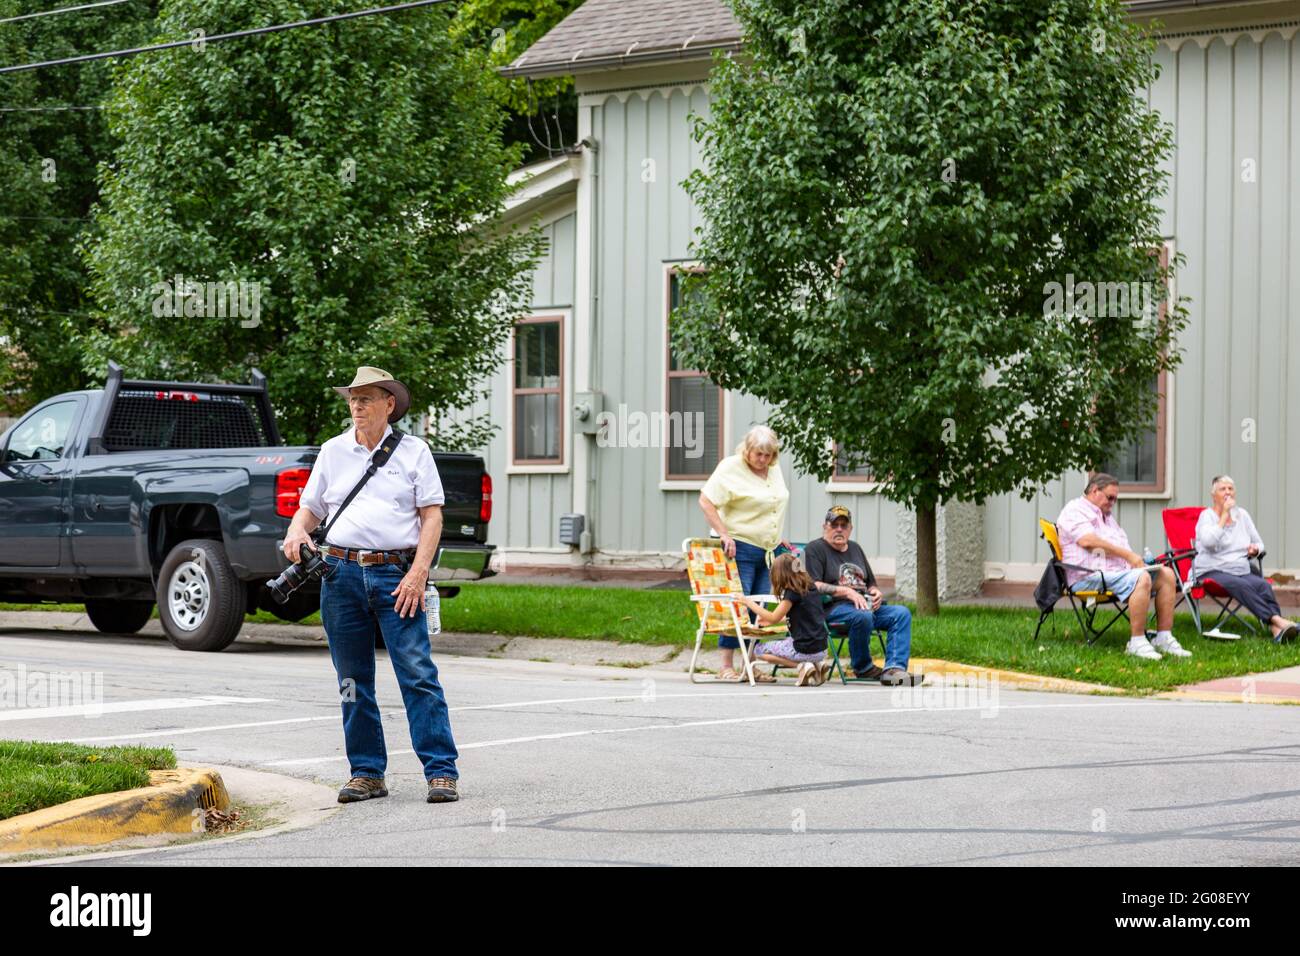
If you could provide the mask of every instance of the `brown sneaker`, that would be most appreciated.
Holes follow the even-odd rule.
[[[427,802],[431,803],[446,802],[453,802],[458,800],[457,780],[455,778],[437,777],[428,781],[428,789]]]
[[[338,802],[342,803],[362,801],[373,798],[384,797],[388,795],[383,778],[362,777],[358,776],[351,779],[338,793]]]

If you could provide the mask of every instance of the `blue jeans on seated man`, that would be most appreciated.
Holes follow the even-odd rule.
[[[846,624],[848,628],[851,666],[855,673],[866,671],[873,666],[870,641],[874,629],[883,628],[886,632],[886,654],[885,669],[896,668],[907,670],[910,657],[911,627],[911,613],[905,606],[883,603],[877,610],[859,609],[848,603],[840,603],[831,607],[826,614],[828,624]]]
[[[435,777],[459,778],[455,764],[458,754],[452,735],[448,709],[431,656],[426,615],[420,612],[402,619],[395,610],[395,591],[406,573],[402,565],[386,564],[365,566],[328,555],[322,558],[331,566],[321,583],[321,614],[339,684],[346,749],[353,777],[383,778],[386,770],[387,755],[375,687],[375,625],[377,620],[402,694],[409,725],[412,746],[422,763],[426,781]]]
[[[766,560],[766,552],[760,547],[736,540],[736,550],[735,559],[743,591],[746,595],[771,593],[770,575]],[[718,648],[739,648],[739,642],[736,637],[722,634],[718,640]],[[779,544],[774,552],[774,556],[782,553],[787,549]],[[755,619],[754,613],[742,609],[742,613],[747,613],[751,622]]]

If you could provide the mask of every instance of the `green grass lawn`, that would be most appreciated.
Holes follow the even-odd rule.
[[[1189,659],[1166,658],[1158,662],[1139,661],[1122,653],[1128,633],[1123,621],[1115,625],[1097,645],[1086,646],[1068,605],[1062,602],[1036,642],[1031,640],[1039,612],[1033,609],[960,606],[944,608],[937,618],[914,621],[912,657],[934,658],[1104,684],[1137,692],[1163,691],[1184,684],[1220,677],[1267,671],[1300,664],[1300,643],[1280,647],[1258,637],[1229,642],[1197,637],[1189,614],[1176,617],[1175,635],[1194,655]],[[684,591],[494,584],[465,585],[456,598],[441,602],[443,628],[449,631],[524,636],[608,640],[626,643],[691,645],[697,624],[694,608]],[[249,620],[282,624],[266,611],[258,611]],[[318,613],[304,620],[303,624],[320,624]]]
[[[1061,604],[1035,643],[1032,638],[1039,613],[1034,609],[963,606],[944,608],[938,618],[914,620],[912,655],[1086,681],[1141,692],[1167,690],[1186,683],[1300,665],[1300,643],[1281,647],[1259,638],[1228,642],[1197,637],[1190,615],[1177,615],[1174,634],[1194,655],[1189,659],[1166,658],[1158,662],[1140,661],[1123,653],[1127,635],[1123,621],[1116,624],[1097,645],[1087,646],[1067,605]],[[442,623],[446,630],[540,637],[571,637],[635,643],[692,645],[698,621],[686,592],[495,584],[464,587],[456,598],[442,603]]]
[[[149,771],[155,769],[175,769],[175,753],[169,748],[118,747],[94,747],[63,743],[0,740],[0,820],[88,796],[136,788],[149,784]]]

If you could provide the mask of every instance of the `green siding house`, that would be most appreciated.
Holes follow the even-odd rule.
[[[766,410],[750,396],[716,389],[703,371],[680,367],[668,346],[667,319],[700,217],[680,184],[700,161],[688,117],[709,114],[709,69],[714,53],[743,49],[739,27],[722,0],[588,0],[504,71],[532,78],[573,75],[579,97],[578,142],[560,156],[520,169],[507,223],[541,222],[550,250],[536,271],[530,317],[518,329],[480,407],[501,428],[485,454],[497,490],[492,535],[508,572],[550,568],[604,575],[679,572],[681,539],[708,532],[696,502],[703,480]],[[1164,212],[1165,251],[1185,255],[1175,291],[1192,299],[1181,369],[1154,385],[1161,397],[1149,434],[1108,466],[1126,481],[1118,517],[1136,542],[1163,547],[1161,509],[1207,502],[1211,476],[1230,472],[1269,547],[1267,569],[1300,574],[1300,441],[1300,348],[1300,196],[1300,50],[1300,0],[1238,2],[1130,0],[1131,16],[1159,20],[1161,77],[1147,93],[1150,104],[1175,126],[1177,147]],[[1083,486],[1084,474],[1070,472],[1028,502],[1013,496],[943,509],[940,516],[940,589],[944,595],[1027,592],[1046,559],[1035,519],[1054,516]],[[877,493],[868,476],[846,468],[824,483],[781,463],[792,495],[785,536],[798,542],[820,534],[820,517],[833,502],[853,509],[857,537],[880,574],[911,594],[915,556],[911,517]],[[561,536],[561,517],[582,515],[581,530]]]

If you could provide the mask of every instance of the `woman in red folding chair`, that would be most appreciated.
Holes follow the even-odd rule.
[[[1196,556],[1193,563],[1193,578],[1198,581],[1208,576],[1233,598],[1245,606],[1269,628],[1276,643],[1293,641],[1298,633],[1297,625],[1281,615],[1281,610],[1268,579],[1251,572],[1249,559],[1264,554],[1264,545],[1248,512],[1236,505],[1235,484],[1231,476],[1221,475],[1213,479],[1211,492],[1213,504],[1202,512],[1197,521],[1195,538]]]

